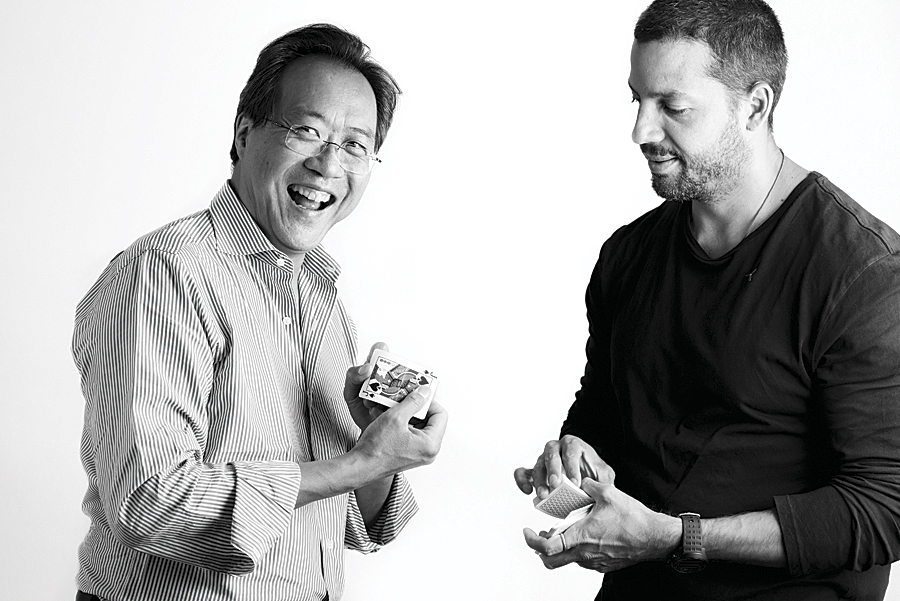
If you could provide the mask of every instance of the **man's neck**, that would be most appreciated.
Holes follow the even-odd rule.
[[[780,206],[796,185],[809,172],[787,158],[774,144],[767,150],[765,158],[748,167],[741,182],[730,192],[714,202],[706,203],[692,202],[691,230],[698,243],[710,258],[716,258],[725,254],[738,245],[743,239],[767,220]]]
[[[292,258],[292,289],[297,289],[299,279],[299,275],[305,258],[305,254],[298,258]]]

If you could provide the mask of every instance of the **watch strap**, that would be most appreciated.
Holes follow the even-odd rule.
[[[699,514],[693,513],[683,513],[679,515],[682,521],[682,543],[675,551],[669,561],[669,565],[676,571],[683,574],[691,574],[704,570],[708,563],[702,540],[701,520]]]
[[[701,522],[699,514],[687,512],[678,514],[682,521],[683,534],[682,541],[682,545],[683,553],[699,553],[703,550],[702,537]]]

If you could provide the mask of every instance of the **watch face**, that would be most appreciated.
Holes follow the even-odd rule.
[[[676,552],[676,555],[672,557],[670,564],[673,569],[680,573],[689,574],[701,571],[706,567],[708,563],[704,549],[698,552],[694,551],[686,551]]]
[[[672,566],[677,572],[686,574],[699,572],[705,568],[708,562],[705,559],[683,557],[672,562]]]

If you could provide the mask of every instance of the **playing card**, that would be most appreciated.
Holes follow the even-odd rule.
[[[580,508],[573,511],[565,518],[554,525],[549,532],[549,536],[553,536],[562,533],[572,525],[584,518],[590,513],[593,507],[593,503],[591,504]]]
[[[430,370],[388,351],[377,349],[373,352],[371,362],[375,364],[371,375],[363,385],[359,395],[362,399],[368,399],[391,408],[402,400],[410,393],[422,386],[428,385],[431,391],[424,406],[413,416],[419,419],[424,419],[437,388],[438,382],[437,376]]]
[[[586,493],[571,482],[565,475],[561,474],[561,484],[551,492],[547,498],[540,500],[536,497],[533,502],[537,509],[559,519],[565,519],[574,511],[594,504],[593,499]]]

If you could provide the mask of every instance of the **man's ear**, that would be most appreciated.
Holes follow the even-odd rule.
[[[768,83],[764,82],[756,82],[750,89],[747,95],[747,99],[750,110],[746,123],[747,129],[751,131],[757,130],[760,127],[767,127],[770,115],[773,108],[774,96],[774,91]]]
[[[247,138],[251,129],[253,128],[254,122],[243,113],[236,118],[234,132],[234,145],[239,159],[242,157],[247,145]]]

